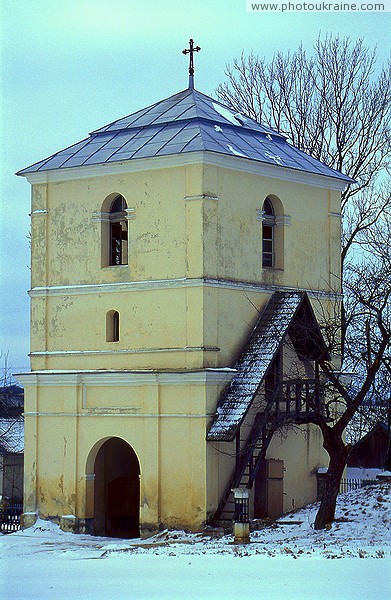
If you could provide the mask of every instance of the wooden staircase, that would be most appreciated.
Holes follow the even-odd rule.
[[[252,488],[263,459],[265,458],[268,447],[275,432],[282,427],[293,423],[304,424],[315,404],[318,405],[321,396],[318,382],[314,380],[298,380],[286,382],[275,388],[268,401],[263,412],[257,414],[249,435],[243,447],[239,448],[240,441],[237,437],[237,449],[235,469],[223,493],[212,521],[216,525],[227,525],[232,522],[234,511],[234,501],[232,489],[240,487]]]

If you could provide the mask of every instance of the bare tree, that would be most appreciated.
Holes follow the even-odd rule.
[[[342,348],[343,369],[356,373],[351,386],[345,386],[333,365],[323,361],[321,365],[329,390],[321,410],[314,410],[308,419],[322,430],[324,446],[330,458],[324,493],[314,527],[320,528],[333,520],[340,480],[350,451],[350,445],[345,442],[344,433],[348,425],[369,398],[384,386],[385,360],[390,354],[391,234],[391,187],[387,175],[390,164],[391,134],[391,88],[390,63],[376,72],[376,52],[365,47],[362,40],[352,43],[349,38],[327,37],[316,42],[313,56],[309,57],[301,46],[296,53],[277,53],[269,64],[252,54],[235,61],[226,71],[228,82],[219,86],[217,93],[220,99],[235,110],[267,124],[286,136],[295,146],[354,179],[358,183],[348,185],[341,198],[343,222],[341,273],[333,274],[341,279],[344,295],[340,316],[337,321],[325,320],[323,326],[331,349]]]
[[[329,393],[322,411],[317,411],[311,421],[320,427],[323,437],[323,445],[330,457],[325,488],[315,523],[315,528],[321,528],[334,519],[336,499],[341,478],[352,446],[344,440],[345,429],[367,400],[375,393],[384,360],[390,350],[391,336],[391,256],[389,248],[388,255],[381,260],[377,256],[349,266],[349,276],[345,284],[345,288],[350,304],[349,310],[352,330],[356,335],[353,343],[349,338],[350,343],[345,364],[350,365],[355,375],[350,385],[344,385],[332,365],[325,362],[321,363],[321,367],[328,383]]]
[[[382,210],[390,210],[391,202],[389,195],[375,193],[374,187],[390,164],[391,134],[391,89],[390,62],[376,74],[376,50],[370,51],[360,39],[354,43],[348,38],[327,37],[323,40],[319,37],[312,56],[308,57],[302,46],[295,53],[277,53],[269,63],[252,54],[234,61],[233,66],[226,69],[227,82],[217,87],[217,95],[228,106],[276,129],[285,136],[298,148],[308,153],[331,167],[348,175],[358,183],[348,185],[342,194],[341,202],[345,223],[342,252],[342,265],[358,234],[364,229],[370,227]],[[362,194],[369,187],[368,193]]]
[[[284,135],[298,148],[310,154],[331,167],[343,172],[357,181],[357,185],[347,187],[342,196],[342,207],[352,197],[372,183],[380,172],[389,164],[391,103],[391,89],[390,64],[375,77],[376,51],[369,51],[360,39],[353,44],[349,38],[327,37],[323,40],[319,37],[315,47],[314,56],[308,57],[301,45],[297,52],[285,54],[277,53],[269,64],[252,54],[234,61],[233,68],[227,66],[226,73],[228,81],[217,88],[217,96],[232,108],[274,128]]]

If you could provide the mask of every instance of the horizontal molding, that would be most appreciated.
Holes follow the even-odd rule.
[[[109,223],[110,219],[111,213],[107,212],[104,212],[96,211],[92,213],[92,222],[102,222]],[[134,207],[130,208],[125,209],[125,220],[129,221],[130,220],[134,220],[136,215],[135,214],[136,210]]]
[[[130,208],[126,208],[124,212],[125,212],[125,216],[126,220],[131,220],[135,219],[136,215],[136,208],[134,207]]]
[[[310,297],[337,300],[341,300],[343,295],[333,292],[328,292],[324,290],[312,290],[308,288],[275,285],[253,282],[223,279],[207,278],[177,278],[167,280],[139,281],[91,284],[81,284],[58,286],[39,286],[35,287],[28,292],[31,297],[54,296],[64,296],[88,294],[97,294],[118,292],[147,291],[155,289],[170,289],[196,287],[211,287],[249,291],[271,294],[277,291],[306,291]]]
[[[149,371],[79,370],[46,370],[34,371],[15,375],[20,383],[26,387],[43,385],[48,386],[110,386],[122,386],[135,387],[149,385],[186,385],[190,384],[199,385],[223,385],[230,382],[235,370],[227,367],[218,369],[207,369],[195,371],[165,372]]]
[[[124,412],[118,413],[109,410],[103,411],[92,409],[86,409],[86,411],[81,413],[69,412],[71,413],[63,412],[25,412],[23,417],[76,417],[80,418],[87,417],[116,417],[147,418],[152,418],[156,419],[165,418],[205,419],[213,417],[215,413],[203,414],[168,413],[134,413],[130,412],[128,413]]]
[[[189,346],[185,347],[149,348],[112,349],[77,350],[67,350],[45,351],[33,351],[28,355],[32,357],[43,356],[66,356],[103,355],[135,354],[156,353],[179,352],[194,352],[198,351],[207,352],[219,352],[221,348],[215,347],[205,347],[201,346],[197,347]]]
[[[109,212],[105,212],[97,211],[92,213],[92,222],[110,222],[110,214]]]
[[[256,209],[256,220],[259,221],[266,222],[266,224],[271,224],[271,225],[275,224],[277,226],[282,226],[280,225],[286,226],[291,225],[292,220],[290,215],[282,215],[274,217],[271,217],[265,213],[265,211],[261,209]]]
[[[23,174],[31,184],[41,184],[52,182],[94,178],[98,176],[102,176],[179,167],[189,165],[203,163],[239,171],[243,173],[250,173],[286,181],[342,191],[346,188],[348,182],[331,176],[321,175],[287,167],[265,163],[253,159],[227,155],[208,151],[197,151],[166,156],[142,158],[92,165],[49,170]]]
[[[279,216],[276,216],[275,218],[275,222],[276,226],[282,226],[280,225],[287,226],[291,225],[292,220],[290,215],[283,215]]]
[[[184,200],[188,201],[195,200],[212,200],[216,201],[219,200],[219,197],[215,196],[208,195],[204,194],[200,194],[200,195],[189,196],[185,196],[184,199]]]
[[[48,213],[48,210],[44,209],[37,209],[33,211],[32,211],[29,216],[31,217],[36,216],[40,216],[44,215],[45,217]]]

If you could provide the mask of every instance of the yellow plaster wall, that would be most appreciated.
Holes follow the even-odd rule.
[[[273,179],[250,173],[238,175],[237,171],[208,165],[205,169],[205,189],[215,185],[214,195],[218,197],[218,201],[205,201],[204,226],[205,276],[231,279],[241,281],[275,283],[280,285],[318,290],[333,290],[337,282],[331,282],[329,276],[330,263],[334,266],[339,260],[339,240],[340,222],[338,217],[329,215],[340,212],[340,192],[308,185]],[[264,199],[270,195],[277,196],[282,205],[281,216],[290,217],[291,224],[276,226],[284,229],[284,270],[261,269],[261,221],[257,219],[257,210],[261,209]],[[213,183],[208,185],[210,179]]]
[[[55,296],[32,296],[31,352],[80,351],[105,350],[113,354],[77,356],[81,368],[109,368],[114,362],[122,368],[198,368],[231,364],[257,315],[250,302],[260,309],[273,292],[229,286],[206,287],[191,281],[205,277],[228,282],[274,285],[330,291],[339,286],[329,273],[338,272],[339,254],[339,219],[329,214],[338,214],[339,192],[208,165],[199,164],[175,168],[33,185],[32,286],[53,286],[114,284],[144,282],[137,290],[124,289],[78,294],[75,287],[71,295],[58,289]],[[107,224],[96,221],[106,197],[120,192],[134,211],[134,219],[129,220],[129,266],[101,267],[101,228]],[[256,218],[265,197],[270,193],[279,198],[282,216],[290,217],[291,225],[278,225],[277,229],[283,229],[284,244],[282,261],[284,269],[261,269],[261,221]],[[75,356],[33,355],[33,368],[75,368]],[[119,310],[121,318],[121,334],[119,343],[105,342],[105,315],[108,310]],[[155,348],[186,348],[221,348],[219,353],[208,350],[186,359],[180,352],[162,357],[150,352]],[[147,349],[146,354],[119,356],[117,351]],[[148,282],[161,282],[148,290]],[[165,280],[176,280],[166,286]]]
[[[140,511],[141,526],[148,529],[160,523],[170,527],[200,528],[206,519],[206,455],[205,432],[207,420],[204,383],[163,384],[157,381],[136,385],[117,384],[113,381],[88,385],[79,383],[75,374],[73,385],[70,381],[56,386],[53,376],[37,382],[37,387],[27,388],[25,412],[26,418],[28,469],[35,476],[26,475],[25,513],[37,511],[45,518],[72,514],[83,519],[93,516],[93,501],[86,502],[86,474],[93,472],[93,463],[89,457],[98,444],[112,437],[122,438],[130,444],[138,456],[141,474]]]
[[[330,273],[338,273],[340,228],[339,213],[339,192],[214,166],[200,164],[34,185],[32,195],[32,288],[49,286],[48,294],[32,293],[31,345],[33,370],[123,370],[188,371],[214,367],[233,366],[261,310],[277,286],[332,291],[340,289]],[[206,427],[215,408],[221,386],[179,385],[119,386],[81,386],[76,382],[55,387],[39,380],[26,389],[26,412],[48,414],[26,417],[26,511],[38,508],[45,516],[74,513],[83,518],[91,516],[86,497],[86,465],[92,449],[107,437],[122,437],[134,448],[141,465],[141,521],[147,525],[163,522],[168,526],[199,527],[215,506],[233,468],[233,444],[212,445],[205,442]],[[135,217],[129,220],[129,266],[102,267],[102,224],[98,219],[106,196],[115,193],[123,194]],[[300,502],[307,496],[299,491],[307,468],[314,469],[318,461],[319,439],[311,433],[308,443],[291,436],[280,447],[276,441],[269,451],[285,458],[290,492],[285,502]],[[283,269],[261,269],[261,221],[256,218],[266,196],[271,194],[279,198],[282,208],[278,216],[290,217],[291,224],[280,225],[280,261]],[[120,342],[106,342],[106,312],[114,309],[120,313]],[[57,289],[54,296],[51,286],[103,285],[119,284],[108,292],[95,287],[94,292]],[[143,283],[136,289],[118,287],[127,282]],[[300,460],[304,466],[295,481],[294,470]],[[193,281],[208,277],[210,282]]]
[[[288,430],[283,435],[276,433],[271,442],[266,455],[266,459],[279,459],[284,461],[284,478],[283,482],[284,490],[284,512],[288,512],[293,509],[304,506],[316,499],[317,487],[317,479],[316,474],[319,467],[325,467],[328,463],[328,457],[322,446],[322,438],[320,429],[313,425],[307,425]]]

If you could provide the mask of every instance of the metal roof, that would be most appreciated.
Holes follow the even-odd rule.
[[[317,352],[327,356],[327,351],[306,292],[275,292],[261,314],[244,349],[235,366],[236,372],[219,403],[216,416],[207,434],[207,441],[232,441],[238,428],[241,424],[258,392],[259,387],[264,379],[275,356],[283,341],[286,334],[295,321],[301,307],[306,309],[306,319],[311,321],[307,326],[312,325],[310,331],[314,339],[314,348],[310,348],[310,353]]]
[[[225,155],[236,156],[282,167],[335,178],[351,183],[352,179],[330,168],[288,143],[284,137],[276,131],[234,111],[191,87],[172,96],[91,132],[87,138],[18,172],[17,175],[26,175],[30,173],[100,164],[201,151],[213,152]]]

